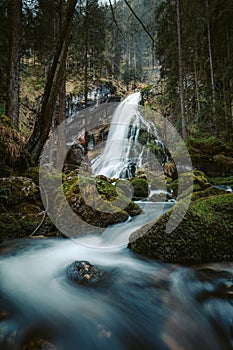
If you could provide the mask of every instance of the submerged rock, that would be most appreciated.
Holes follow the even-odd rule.
[[[152,224],[147,224],[132,234],[129,241],[129,247],[139,253],[157,260],[169,263],[194,264],[222,261],[233,261],[233,194],[225,194],[201,198],[191,202],[189,209],[180,224],[170,233],[166,233],[166,225],[172,212],[176,206],[182,207],[183,201],[179,201],[174,207],[163,215],[156,221]]]
[[[77,283],[82,284],[92,285],[98,283],[103,274],[103,272],[101,271],[90,263],[91,262],[85,261],[76,261],[69,265],[66,272],[69,279]]]

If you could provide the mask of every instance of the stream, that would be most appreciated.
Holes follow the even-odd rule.
[[[1,298],[0,349],[4,350],[29,349],[22,345],[37,337],[47,339],[54,347],[44,347],[48,349],[74,350],[105,349],[121,350],[162,349],[193,349],[232,349],[233,293],[233,264],[212,264],[195,267],[185,267],[161,263],[139,256],[126,247],[129,233],[144,220],[149,221],[153,205],[158,215],[169,207],[170,203],[165,206],[157,203],[143,202],[144,213],[134,220],[107,229],[101,237],[86,236],[77,242],[70,239],[36,239],[11,241],[1,245],[0,276],[1,280],[0,291]],[[67,268],[72,262],[85,260],[94,265],[104,274],[97,285],[78,285],[67,277]]]

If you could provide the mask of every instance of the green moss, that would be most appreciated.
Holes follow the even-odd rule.
[[[225,190],[214,187],[216,186],[211,186],[206,189],[201,191],[194,192],[192,195],[192,200],[194,201],[201,198],[206,197],[208,197],[218,195],[225,195],[228,193]]]
[[[214,185],[219,186],[229,186],[233,188],[233,176],[229,176],[227,177],[223,177],[209,178],[209,182]]]
[[[131,184],[133,185],[134,191],[133,199],[139,200],[137,199],[143,199],[148,197],[149,189],[147,180],[143,178],[136,178],[138,177],[130,179]]]
[[[233,260],[233,249],[232,245],[233,235],[233,194],[223,195],[217,195],[206,198],[202,198],[192,202],[181,223],[170,233],[166,233],[166,225],[174,208],[178,208],[182,209],[183,201],[178,202],[176,206],[158,219],[154,224],[145,226],[134,233],[130,238],[130,247],[137,252],[164,262],[187,264],[196,264],[208,262]]]
[[[35,184],[39,185],[39,167],[30,167],[24,172],[24,176],[29,178],[32,179]]]
[[[95,181],[96,187],[98,191],[98,192],[104,200],[111,201],[115,200],[118,196],[117,192],[116,187],[112,185],[110,181],[106,179],[100,178],[97,177]]]
[[[193,192],[201,191],[211,186],[208,179],[202,171],[196,170],[192,173],[190,172],[182,173],[178,179],[167,184],[167,189],[172,192],[174,197],[177,197],[178,193],[179,186],[183,186],[185,188],[189,187],[190,184],[193,184]],[[185,195],[185,193],[184,192],[182,195],[181,193],[182,199]],[[188,190],[187,193],[190,193],[190,190]]]
[[[112,183],[112,181],[104,176],[88,177],[81,176],[77,177],[75,173],[64,177],[64,181],[62,187],[66,198],[72,209],[77,215],[81,217],[83,221],[94,226],[101,227],[106,227],[112,224],[125,221],[128,219],[129,215],[133,216],[138,214],[142,211],[136,204],[126,198],[124,194],[120,192],[118,193],[116,187]],[[62,195],[59,188],[55,194],[57,203],[65,204],[60,197]],[[63,209],[61,206],[56,208],[58,218]]]
[[[233,148],[231,144],[227,142],[223,142],[213,137],[210,137],[206,139],[193,139],[191,138],[187,139],[186,144],[187,147],[191,156],[191,157],[195,155],[199,156],[202,155],[212,155],[221,154],[227,156],[233,157]]]
[[[0,199],[0,203],[2,203],[6,206],[10,206],[25,202],[32,201],[38,198],[39,193],[39,189],[31,179],[24,177],[17,177],[11,176],[13,177],[4,178],[0,178],[0,191],[1,195]]]
[[[10,118],[3,114],[0,114],[0,125],[5,127],[6,128],[14,129],[12,122]]]
[[[9,239],[22,238],[29,237],[38,226],[41,222],[43,215],[42,208],[33,204],[28,203],[24,204],[20,204],[15,206],[10,210],[0,212],[0,225],[1,229],[0,234],[0,241],[5,241],[3,240]],[[40,227],[36,234],[41,234],[46,235],[51,232],[58,232],[48,217],[47,216],[43,223]]]

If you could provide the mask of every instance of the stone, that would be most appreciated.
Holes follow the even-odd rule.
[[[229,194],[213,195],[209,197],[205,197],[192,201],[184,217],[177,227],[170,233],[166,233],[166,225],[173,210],[177,205],[181,210],[184,202],[181,200],[171,209],[159,218],[152,224],[147,224],[132,234],[129,240],[129,247],[136,252],[148,257],[167,263],[175,263],[188,265],[212,262],[233,261],[233,193]]]
[[[80,284],[89,285],[93,285],[98,283],[103,275],[103,272],[91,264],[90,262],[86,261],[76,261],[71,264],[68,267],[66,271],[67,277],[74,282]]]
[[[146,179],[138,177],[137,177],[130,179],[130,181],[132,185],[134,190],[133,199],[134,200],[138,200],[145,199],[148,197],[149,191],[148,183]]]

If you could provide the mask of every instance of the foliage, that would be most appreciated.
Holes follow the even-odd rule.
[[[233,62],[232,58],[233,50],[233,23],[231,19],[233,10],[231,1],[213,0],[209,2],[208,9],[205,1],[198,1],[188,2],[184,0],[180,0],[181,14],[181,34],[183,61],[183,81],[185,89],[185,111],[189,134],[195,137],[200,137],[200,135],[212,134],[218,137],[232,139],[232,90],[233,82],[232,78]],[[178,61],[175,2],[170,0],[165,0],[156,8],[156,22],[157,26],[156,49],[156,54],[161,65],[161,81],[164,93],[161,97],[161,109],[165,116],[171,116],[171,120],[176,124],[180,120],[178,66]],[[213,67],[210,66],[210,48],[212,52]],[[208,40],[208,23],[210,27],[210,44]],[[214,86],[212,86],[211,73],[213,74],[214,82]]]

